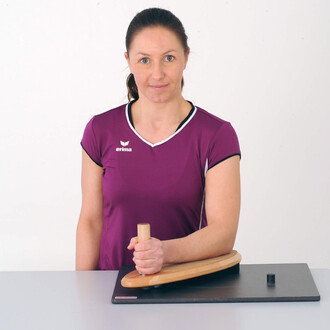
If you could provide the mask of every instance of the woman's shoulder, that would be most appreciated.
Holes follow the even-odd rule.
[[[196,122],[201,126],[201,130],[202,140],[208,147],[209,152],[208,155],[208,168],[212,167],[223,160],[234,155],[241,155],[238,138],[236,132],[230,122],[223,119],[197,106],[197,111],[196,115],[198,115]]]
[[[127,103],[98,114],[96,114],[90,118],[85,128],[85,132],[91,132],[92,135],[96,135],[99,137],[106,136],[110,132],[114,130],[123,126],[125,122],[126,118],[125,111]]]
[[[196,110],[196,116],[198,120],[199,125],[200,125],[204,128],[211,130],[217,130],[222,127],[224,126],[231,125],[230,122],[223,119],[204,109],[198,106],[195,106]]]
[[[103,123],[109,121],[109,120],[118,119],[118,117],[123,116],[124,113],[125,115],[125,111],[127,104],[123,104],[121,105],[116,107],[108,110],[104,112],[94,115],[93,120],[94,118],[94,122]]]
[[[87,127],[89,124],[93,129],[93,130],[101,132],[105,130],[106,131],[113,126],[119,126],[122,122],[123,124],[126,117],[125,114],[126,104],[124,104],[106,111],[101,113],[96,114],[90,119],[88,125],[87,123]]]

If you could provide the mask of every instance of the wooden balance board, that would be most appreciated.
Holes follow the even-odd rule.
[[[155,274],[149,275],[145,275],[141,274],[136,270],[133,271],[124,276],[121,281],[121,286],[129,288],[134,288],[154,286],[188,279],[212,273],[220,271],[237,265],[241,260],[241,256],[237,251],[233,250],[231,253],[217,257],[196,261],[177,264],[164,265],[161,271]],[[138,224],[138,242],[143,241],[150,238],[150,228],[149,224]]]

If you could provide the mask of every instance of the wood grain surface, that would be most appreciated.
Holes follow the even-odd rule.
[[[155,274],[149,275],[140,275],[138,271],[134,270],[123,277],[120,284],[124,287],[133,288],[153,286],[184,280],[208,274],[212,273],[232,267],[241,262],[241,256],[237,251],[233,250],[231,253],[217,257],[196,261],[178,264],[164,265],[161,271]]]

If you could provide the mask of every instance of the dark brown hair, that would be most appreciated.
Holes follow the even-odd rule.
[[[170,30],[175,33],[181,42],[185,53],[187,53],[189,49],[187,42],[187,36],[184,28],[180,20],[171,12],[167,10],[159,8],[150,8],[142,11],[137,14],[133,19],[129,25],[126,35],[126,50],[129,55],[129,49],[133,40],[134,36],[138,33],[143,29],[147,27],[156,26],[161,26]],[[134,76],[131,72],[127,78],[126,82],[128,93],[128,100],[135,99],[136,101],[139,97],[138,93],[138,89],[135,82]],[[181,87],[183,87],[184,82],[182,77]]]

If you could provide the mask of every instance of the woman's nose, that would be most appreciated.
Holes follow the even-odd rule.
[[[156,80],[161,80],[164,76],[164,69],[162,63],[159,63],[155,62],[152,68],[152,77]]]

